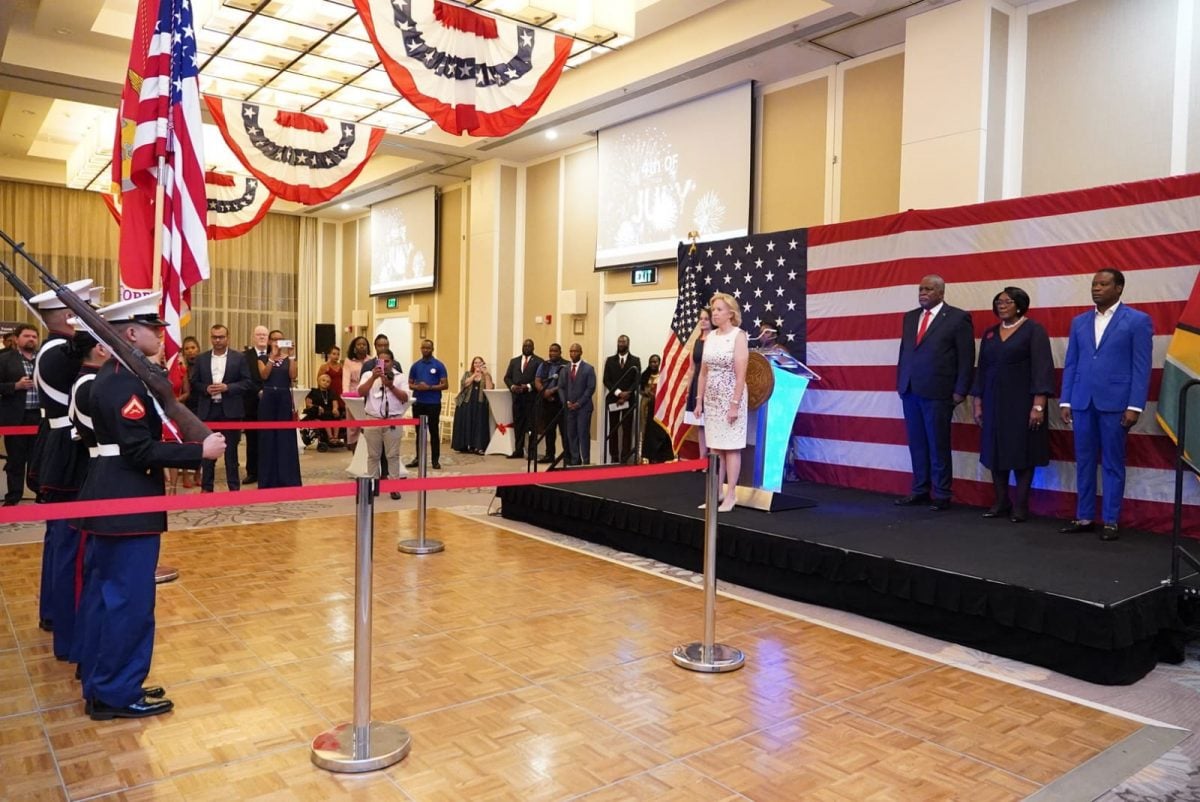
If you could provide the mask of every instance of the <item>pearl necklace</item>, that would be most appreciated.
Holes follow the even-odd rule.
[[[1007,329],[1013,329],[1020,325],[1024,322],[1025,318],[1021,317],[1011,324],[1003,321],[1001,323],[1002,328]]]

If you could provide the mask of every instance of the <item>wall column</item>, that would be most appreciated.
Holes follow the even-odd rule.
[[[1009,113],[1007,96],[1011,61],[1024,61],[1010,56],[1011,29],[1016,23],[1014,9],[997,0],[964,0],[907,19],[906,31],[901,166],[900,210],[969,204],[1004,197],[1005,129],[1019,123],[1020,115]]]
[[[507,364],[515,323],[521,313],[520,283],[516,274],[516,226],[518,202],[518,177],[516,168],[494,160],[472,166],[469,236],[469,269],[465,278],[466,318],[465,353],[483,355],[490,365]]]

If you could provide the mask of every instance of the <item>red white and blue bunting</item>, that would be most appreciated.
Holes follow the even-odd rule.
[[[207,218],[208,240],[221,240],[239,237],[255,227],[266,216],[275,197],[254,177],[209,171],[205,175],[207,203]]]
[[[274,196],[254,177],[209,171],[204,174],[207,205],[207,240],[220,240],[236,238],[250,231],[264,219],[274,200]],[[121,225],[122,213],[121,197],[103,193],[103,200],[117,224]]]
[[[285,200],[310,205],[327,202],[339,194],[354,181],[382,140],[385,131],[379,128],[296,112],[285,111],[250,103],[241,103],[204,96],[210,112],[224,139],[239,160],[272,194]]]
[[[358,13],[394,86],[410,103],[428,115],[442,129],[456,136],[465,133],[480,137],[504,136],[516,130],[538,111],[557,82],[572,48],[570,39],[532,26],[522,25],[435,0],[353,0]]]

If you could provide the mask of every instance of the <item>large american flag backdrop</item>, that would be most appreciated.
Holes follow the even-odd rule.
[[[1113,265],[1124,271],[1127,281],[1122,301],[1151,315],[1154,327],[1154,369],[1149,406],[1128,437],[1128,473],[1121,525],[1164,531],[1170,528],[1173,496],[1173,445],[1155,418],[1165,352],[1200,267],[1200,174],[937,210],[912,211],[880,218],[812,228],[808,232],[808,361],[824,380],[809,387],[794,428],[799,477],[824,483],[901,494],[909,490],[910,464],[895,374],[902,314],[917,305],[916,287],[922,276],[937,272],[947,280],[946,302],[972,312],[977,338],[995,322],[990,301],[1006,285],[1022,286],[1032,297],[1030,316],[1042,322],[1050,333],[1059,383],[1071,318],[1090,309],[1090,278],[1097,269]],[[1052,463],[1036,472],[1033,506],[1036,514],[1070,517],[1074,508],[1073,436],[1058,415],[1057,400],[1050,401]],[[955,498],[969,504],[990,504],[990,479],[978,462],[979,434],[964,403],[956,412],[952,435]],[[1200,495],[1194,481],[1186,482],[1187,522],[1200,522]]]

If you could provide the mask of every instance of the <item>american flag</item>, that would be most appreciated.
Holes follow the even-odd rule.
[[[691,350],[687,345],[698,323],[699,312],[717,292],[727,293],[737,300],[742,312],[742,326],[752,338],[757,337],[761,326],[776,329],[779,344],[802,362],[806,357],[806,231],[796,230],[747,236],[689,246],[681,243],[678,254],[679,294],[668,340],[664,348],[661,375],[655,402],[655,418],[666,430],[677,453],[688,429],[682,422],[689,384],[683,381],[691,362]]]
[[[917,285],[923,276],[934,272],[947,280],[945,302],[972,312],[977,338],[996,322],[990,302],[1007,285],[1019,286],[1031,295],[1030,317],[1044,324],[1051,337],[1059,385],[1071,318],[1090,309],[1090,281],[1096,269],[1115,266],[1126,274],[1123,302],[1151,315],[1155,333],[1151,401],[1127,440],[1127,484],[1121,524],[1158,530],[1170,528],[1173,492],[1173,446],[1155,419],[1165,351],[1200,270],[1200,174],[944,209],[920,211],[808,229],[808,361],[824,379],[806,392],[794,431],[800,477],[824,483],[901,494],[909,489],[911,467],[895,373],[903,313],[917,306]],[[1070,518],[1074,510],[1075,479],[1072,432],[1060,422],[1057,398],[1050,402],[1052,464],[1035,472],[1034,512]],[[957,409],[952,429],[954,493],[957,500],[982,505],[990,502],[990,476],[979,463],[979,432],[965,403]],[[1187,504],[1200,504],[1196,483],[1187,483]],[[1198,509],[1193,505],[1186,511],[1194,522]]]
[[[209,276],[206,231],[206,199],[200,115],[197,50],[190,0],[140,0],[130,64],[129,87],[137,91],[136,103],[130,103],[128,90],[123,96],[121,118],[126,135],[122,138],[123,155],[128,161],[128,173],[124,175],[114,159],[114,179],[123,179],[122,258],[134,250],[142,256],[153,251],[154,226],[147,227],[139,215],[129,213],[132,207],[152,209],[152,196],[158,183],[163,187],[161,272],[163,296],[161,315],[168,322],[166,351],[169,360],[179,351],[181,318],[190,302],[190,287]],[[141,35],[149,19],[157,19],[150,36]],[[126,225],[132,228],[127,242]]]

